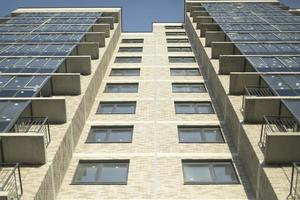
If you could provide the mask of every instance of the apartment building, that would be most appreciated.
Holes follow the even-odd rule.
[[[185,23],[153,23],[152,33],[121,33],[121,8],[19,8],[8,17],[0,17],[0,136],[1,142],[0,199],[59,199],[63,200],[106,199],[299,199],[300,192],[298,180],[299,108],[299,41],[300,21],[297,10],[292,10],[274,0],[250,1],[187,1],[185,5]]]

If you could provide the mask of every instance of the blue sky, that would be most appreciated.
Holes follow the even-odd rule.
[[[8,15],[11,11],[19,7],[78,7],[82,6],[87,7],[122,7],[123,15],[123,31],[151,31],[152,22],[182,22],[184,17],[184,0],[0,0],[1,4],[0,9],[0,16]],[[300,0],[282,0],[282,2],[291,7],[300,7]]]

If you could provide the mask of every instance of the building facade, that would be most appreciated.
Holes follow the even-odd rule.
[[[0,18],[0,93],[1,145],[0,198],[5,199],[212,199],[299,199],[297,167],[299,136],[299,101],[298,94],[300,86],[298,65],[300,20],[297,10],[291,10],[275,1],[186,1],[185,10],[185,23],[153,23],[153,30],[149,33],[121,33],[121,8],[21,8],[14,11],[11,16]]]
[[[298,171],[297,164],[299,160],[298,148],[299,128],[299,96],[297,92],[299,88],[299,63],[298,59],[299,51],[299,18],[297,10],[289,10],[289,8],[274,1],[224,1],[220,2],[214,1],[187,1],[186,6],[186,28],[192,45],[203,73],[207,77],[208,81],[221,112],[221,117],[232,136],[234,145],[249,180],[253,192],[257,199],[299,199]]]

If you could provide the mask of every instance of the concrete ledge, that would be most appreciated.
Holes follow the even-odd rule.
[[[78,55],[90,55],[92,59],[98,59],[99,57],[99,44],[95,42],[85,42],[83,43],[79,43],[77,44],[75,53]],[[74,53],[73,51],[72,53]]]
[[[44,133],[0,133],[0,136],[2,144],[2,156],[3,162],[8,163],[34,164],[45,164],[46,160],[46,151]]]
[[[31,108],[32,116],[35,117],[43,117],[47,116],[48,118],[49,123],[65,123],[67,120],[66,105],[65,98],[61,97],[56,97],[54,98],[35,98],[31,100]]]
[[[75,73],[79,73],[83,75],[87,75],[91,74],[91,60],[90,56],[70,56],[68,57],[67,57],[64,63],[65,72]]]
[[[120,19],[120,12],[104,12],[102,15],[102,17],[113,17],[114,19],[114,23],[118,23]]]
[[[105,47],[105,33],[103,32],[90,32],[86,33],[84,37],[84,41],[81,42],[97,42],[99,45],[99,47]]]
[[[186,2],[186,11],[190,12],[191,11],[191,7],[194,6],[201,6],[203,5],[199,2],[195,2],[191,3],[192,2]]]
[[[48,57],[42,56],[0,56],[0,58],[65,58],[65,59],[61,66],[58,68],[57,73],[79,73],[83,75],[87,75],[91,74],[91,57],[89,56],[62,56],[64,57],[58,56],[46,56]],[[27,73],[22,73],[25,74]]]
[[[250,87],[248,86],[254,87],[258,87],[260,83],[259,81],[261,78],[260,74],[251,73],[251,74],[246,73],[232,72],[230,75],[229,94],[234,95],[243,95],[245,87]]]
[[[31,101],[31,104],[25,109],[21,115],[21,117],[48,117],[48,122],[51,123],[57,124],[61,123],[65,123],[67,119],[65,98],[63,97],[34,97],[30,98],[0,98],[0,100],[11,101]]]
[[[300,160],[300,153],[299,149],[300,143],[300,133],[298,132],[275,132],[271,133],[266,134],[266,146],[264,152],[265,159],[263,160],[268,164],[274,164],[278,163],[279,164],[295,162]]]
[[[244,107],[243,115],[244,117],[244,122],[247,123],[262,123],[263,121],[263,116],[281,116],[282,112],[286,113],[286,111],[285,107],[281,106],[281,101],[284,100],[291,99],[295,99],[300,100],[300,97],[285,97],[281,96],[263,97],[245,96]]]
[[[220,74],[229,75],[231,71],[232,72],[252,72],[256,71],[253,67],[250,62],[248,62],[247,58],[256,57],[274,57],[274,55],[246,55],[248,56],[242,55],[219,55],[219,72]],[[216,48],[222,48],[222,44],[221,46],[219,42],[213,42],[211,43],[216,45]],[[280,57],[299,57],[299,55],[280,55]],[[258,72],[261,73],[274,73],[272,72]],[[213,53],[220,54],[219,52],[215,52]],[[282,73],[288,73],[286,72],[279,72]],[[216,57],[218,56],[217,54]]]
[[[205,11],[205,8],[201,5],[193,5],[189,6],[189,10],[192,14],[193,11]]]
[[[190,16],[194,18],[199,16],[203,16],[202,13],[204,11],[192,11],[194,12],[190,12]]]
[[[196,15],[199,16],[209,16],[209,13],[206,11],[194,11],[194,13],[196,13],[191,15],[195,17]]]
[[[212,56],[211,54],[212,59],[219,59],[220,55],[234,55],[235,53],[235,47],[233,43],[231,42],[213,42],[211,43],[212,49]]]
[[[101,23],[108,24],[110,25],[110,29],[113,30],[114,28],[114,17],[102,17],[98,19],[96,23],[100,23],[101,25]]]
[[[80,95],[81,93],[80,75],[78,74],[60,74],[52,76],[51,80],[52,82],[52,91],[53,95]]]
[[[206,34],[205,46],[207,47],[211,47],[212,42],[222,42],[226,40],[226,34],[224,32],[220,31],[207,31]]]
[[[196,23],[200,23],[198,24],[205,23],[214,23],[213,18],[209,16],[197,16],[193,17],[193,22]]]
[[[220,74],[229,75],[231,71],[232,72],[244,72],[245,70],[245,64],[246,60],[244,56],[234,56],[222,55],[220,56],[219,57],[219,72]],[[211,43],[216,46],[215,47],[216,49],[219,45],[220,47],[219,43]],[[217,53],[216,51],[215,53]]]
[[[110,37],[110,25],[108,24],[96,24],[92,26],[92,32],[103,32],[105,33],[105,37],[107,38]]]
[[[220,31],[220,28],[218,24],[212,23],[203,23],[197,22],[196,28],[199,29],[200,29],[200,37],[204,37],[206,36],[206,32],[209,31]]]
[[[262,79],[262,75],[300,75],[300,72],[265,72],[261,73],[257,72],[231,72],[230,75],[230,81],[229,90],[229,94],[234,95],[240,95],[244,94],[244,88],[247,87],[257,87],[262,86],[262,87],[266,86],[263,81],[262,83],[260,80]]]
[[[51,76],[51,79],[43,86],[42,90],[42,94],[47,96],[58,95],[80,95],[81,93],[80,74],[78,73],[26,73],[25,75],[26,75],[31,76]],[[3,73],[0,75],[5,76],[16,76],[20,75],[24,76],[24,73]]]

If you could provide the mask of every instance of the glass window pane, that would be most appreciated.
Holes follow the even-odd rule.
[[[199,76],[201,75],[199,70],[197,69],[171,69],[170,72],[171,72],[171,76]]]
[[[124,163],[104,163],[104,164],[101,170],[101,182],[106,183],[126,183],[127,181],[127,179],[128,165]]]
[[[190,163],[188,164],[184,164],[184,168],[183,170],[184,174],[184,178],[185,182],[190,183],[207,183],[212,182],[212,177],[210,172],[209,165],[205,164]]]
[[[165,29],[183,29],[183,26],[165,26]]]
[[[116,57],[114,62],[117,63],[141,63],[142,59],[142,57]]]
[[[115,107],[111,104],[100,104],[100,108],[99,113],[112,113],[113,111],[113,107]]]
[[[144,41],[144,39],[122,39],[121,43],[143,43]]]
[[[112,69],[110,75],[111,76],[139,76],[140,74],[140,69]]]
[[[118,51],[119,52],[142,52],[143,51],[143,47],[120,47]]]
[[[174,93],[198,93],[205,92],[205,89],[203,84],[186,84],[188,83],[181,84],[173,83],[172,85],[172,89]]]
[[[190,41],[187,39],[167,39],[167,43],[187,43]]]
[[[135,106],[132,104],[118,104],[116,108],[116,111],[114,112],[118,113],[122,113],[127,114],[127,113],[129,114],[134,113],[135,109]]]
[[[213,184],[238,183],[238,180],[235,173],[231,162],[229,161],[214,161],[210,162],[206,161],[200,161],[184,161],[182,162],[183,166],[183,171],[184,179],[185,183],[190,184]]]
[[[86,183],[91,183],[97,181],[98,178],[97,177],[98,168],[97,164],[79,164],[76,174],[75,178],[75,182]]]
[[[202,131],[202,136],[206,142],[223,142],[223,139],[219,128],[203,128]]]
[[[100,103],[97,113],[104,114],[133,114],[135,113],[135,109],[136,103],[132,102],[134,103],[121,102],[117,102],[115,103]]]
[[[112,161],[80,161],[74,176],[73,181],[76,184],[126,184],[127,180],[128,173],[129,161],[123,161],[118,162]]]
[[[176,103],[175,107],[177,115],[178,114],[191,114],[196,113],[195,108],[193,107],[194,106],[188,103],[184,104],[186,103]]]
[[[197,106],[197,113],[214,113],[213,109],[210,103],[198,103]]]
[[[88,142],[105,142],[107,137],[107,129],[104,129],[92,128],[88,136],[87,141]]]
[[[108,137],[108,141],[111,142],[131,142],[132,135],[132,131],[127,129],[128,130],[124,129],[112,129],[112,130]]]
[[[110,142],[114,142],[118,143],[127,142],[131,142],[132,140],[133,128],[131,127],[92,127],[90,131],[86,142],[92,142],[90,143],[97,142],[101,143]]]
[[[204,127],[200,126],[198,127],[180,127],[178,128],[179,134],[179,141],[184,143],[185,142],[192,142],[190,143],[196,142],[200,142],[198,143],[205,142],[224,142],[223,139],[222,135],[219,128],[217,127]]]
[[[214,167],[214,171],[216,179],[216,182],[221,183],[225,183],[236,182],[235,174],[234,173],[231,164],[215,164]]]
[[[108,93],[137,93],[138,91],[138,84],[134,83],[135,84],[129,84],[125,83],[127,84],[107,84],[105,88],[105,92]]]
[[[200,133],[200,129],[198,128],[180,128],[179,131],[179,141],[183,143],[190,143],[201,142],[202,140]]]

